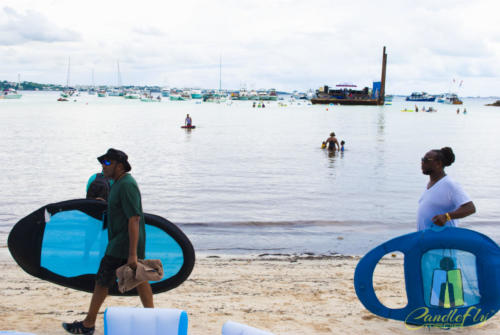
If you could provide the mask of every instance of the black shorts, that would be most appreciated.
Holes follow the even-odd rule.
[[[127,263],[127,259],[117,258],[109,255],[105,255],[101,260],[100,266],[96,275],[96,283],[104,287],[110,288],[116,284],[117,277],[116,276],[116,269],[123,265]]]

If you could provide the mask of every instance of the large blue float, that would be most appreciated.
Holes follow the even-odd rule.
[[[12,228],[8,238],[8,247],[14,259],[26,272],[36,277],[64,286],[89,292],[93,291],[96,273],[101,259],[104,255],[108,239],[107,227],[105,217],[107,205],[102,201],[83,199],[77,199],[46,205],[22,219]],[[188,278],[194,266],[195,260],[194,248],[185,234],[171,222],[159,216],[145,213],[146,247],[146,259],[160,259],[163,265],[164,275],[160,281],[151,283],[153,293],[160,293],[177,287]],[[121,294],[118,290],[118,286],[114,285],[110,290],[110,295],[137,295],[136,289]]]
[[[467,229],[447,227],[412,233],[395,238],[373,249],[362,258],[356,268],[354,279],[356,293],[359,299],[368,310],[381,317],[404,321],[410,329],[423,326],[444,327],[463,327],[481,323],[492,317],[500,308],[500,249],[496,243],[483,234]],[[373,285],[373,273],[377,264],[384,255],[397,251],[402,252],[404,256],[404,272],[408,305],[403,308],[391,309],[383,305],[376,296]]]

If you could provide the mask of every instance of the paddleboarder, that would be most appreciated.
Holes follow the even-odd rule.
[[[116,269],[125,264],[135,270],[139,259],[145,259],[145,224],[140,192],[135,179],[128,173],[131,169],[127,155],[122,151],[110,148],[106,153],[98,158],[105,176],[114,180],[108,199],[107,217],[108,233],[108,243],[105,254],[101,261],[96,277],[96,281],[88,312],[84,320],[71,323],[63,323],[63,328],[71,334],[85,334],[92,335],[95,330],[95,322],[100,308],[108,294],[109,288],[116,284]],[[137,288],[143,307],[154,308],[151,286],[148,282],[143,282]]]
[[[185,126],[190,127],[192,126],[192,119],[188,113],[185,120]]]

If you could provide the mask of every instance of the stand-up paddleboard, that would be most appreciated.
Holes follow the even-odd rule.
[[[488,237],[475,231],[459,228],[447,227],[438,229],[431,229],[401,236],[384,243],[369,252],[361,259],[356,268],[354,278],[354,284],[357,296],[364,306],[373,313],[382,317],[403,321],[412,329],[424,326],[435,327],[462,327],[481,323],[492,317],[500,308],[500,247]],[[391,309],[383,305],[376,296],[373,285],[373,273],[377,264],[383,256],[397,250],[404,254],[404,269],[408,305],[400,309]]]
[[[88,292],[93,292],[96,274],[108,242],[108,234],[104,218],[107,206],[104,202],[95,200],[77,199],[46,205],[22,219],[12,228],[8,238],[8,248],[16,262],[28,273],[36,277],[67,287]],[[162,280],[151,283],[153,293],[160,293],[177,287],[188,278],[194,266],[195,254],[192,244],[183,232],[175,225],[162,217],[145,213],[146,247],[146,259],[160,259],[163,265],[164,273]],[[116,284],[108,292],[113,295],[137,295],[136,289],[120,294]]]
[[[197,127],[193,125],[189,126],[181,126],[181,128],[186,129],[194,129]]]

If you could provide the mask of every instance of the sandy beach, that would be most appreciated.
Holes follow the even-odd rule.
[[[396,334],[428,333],[428,329],[408,330],[403,323],[377,317],[366,310],[357,299],[353,286],[353,273],[359,257],[341,256],[316,257],[312,256],[284,256],[227,257],[207,256],[198,258],[193,272],[188,280],[178,288],[155,296],[155,306],[163,308],[179,308],[187,311],[189,318],[189,335],[220,334],[223,323],[229,320],[243,323],[278,334]],[[2,275],[0,280],[1,296],[0,330],[13,330],[44,334],[65,334],[60,322],[82,319],[87,309],[91,295],[42,281],[27,274],[5,255],[7,249],[1,248],[4,255],[0,261],[0,268]],[[399,255],[392,258],[384,258],[377,268],[375,274],[376,291],[383,303],[391,307],[399,307],[403,300],[402,259]],[[102,313],[107,306],[140,306],[139,298],[135,297],[108,297],[99,316],[95,334],[104,334]],[[457,334],[497,334],[500,330],[495,316],[480,327],[451,330]],[[432,334],[451,334],[448,330],[430,329]]]

